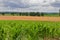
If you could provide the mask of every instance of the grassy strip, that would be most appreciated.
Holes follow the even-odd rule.
[[[14,20],[12,21],[10,20],[11,21],[7,20],[3,21],[5,20],[0,20],[0,40],[48,40],[49,37],[51,39],[49,40],[54,39],[58,39],[59,40],[60,36],[60,22],[48,22],[46,21],[47,22],[37,21],[22,21],[20,20],[16,21]]]

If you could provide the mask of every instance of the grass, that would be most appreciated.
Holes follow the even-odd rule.
[[[45,14],[44,15],[44,16],[48,16],[55,17],[59,17],[59,13],[47,13]]]
[[[49,40],[53,39],[51,40],[57,39],[55,40],[60,40],[59,37],[60,39],[60,22],[51,22],[43,21],[45,22],[41,21],[27,21],[17,20],[19,21],[15,20],[0,20],[0,40],[46,40],[51,39]]]

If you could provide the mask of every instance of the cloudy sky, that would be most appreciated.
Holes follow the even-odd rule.
[[[28,12],[32,11],[37,12],[58,12],[58,11],[60,7],[60,0],[0,0],[0,11],[8,11],[12,12],[10,11],[21,12]]]

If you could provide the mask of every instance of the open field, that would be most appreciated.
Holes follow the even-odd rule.
[[[44,17],[40,16],[41,17],[35,16],[0,16],[0,40],[60,40],[60,17],[52,17],[42,16]]]
[[[60,21],[60,17],[52,17],[42,16],[44,17],[40,16],[41,17],[35,16],[0,16],[0,20],[33,20],[37,21],[35,20],[42,21]]]
[[[33,21],[19,20],[0,20],[0,40],[60,40],[60,22],[54,22],[40,21]]]

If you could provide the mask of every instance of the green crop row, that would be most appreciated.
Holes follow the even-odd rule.
[[[52,40],[56,39],[54,40],[60,40],[60,22],[46,22],[44,21],[45,22],[39,21],[25,21],[17,20],[19,21],[15,20],[11,21],[13,20],[7,20],[3,21],[5,20],[0,20],[0,40],[48,40],[48,39]]]

